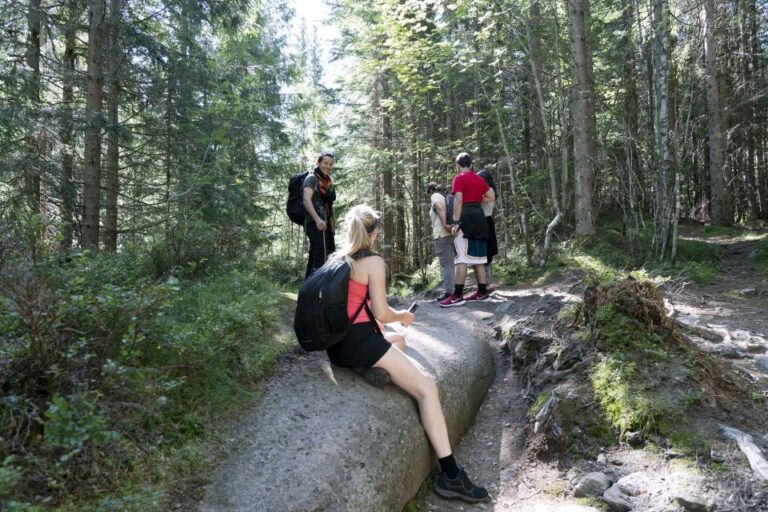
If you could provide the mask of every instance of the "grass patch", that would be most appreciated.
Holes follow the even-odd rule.
[[[435,257],[430,264],[413,273],[405,273],[394,276],[389,287],[388,293],[397,297],[406,297],[411,296],[419,292],[437,287],[441,284],[442,280],[440,269],[439,260]]]
[[[745,228],[737,225],[735,226],[728,226],[711,225],[702,227],[697,231],[700,236],[711,237],[718,237],[739,238],[751,236],[752,232]]]
[[[610,512],[610,507],[603,501],[597,497],[583,497],[579,498],[575,498],[576,503],[587,507],[591,507],[602,512]]]

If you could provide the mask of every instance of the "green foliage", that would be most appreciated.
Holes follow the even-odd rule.
[[[702,227],[699,231],[699,235],[707,237],[718,237],[739,238],[747,236],[751,234],[751,232],[743,227],[739,226],[731,226],[710,225]]]
[[[389,293],[395,296],[402,297],[411,296],[421,291],[434,288],[440,284],[442,279],[440,272],[439,262],[436,257],[429,265],[424,266],[419,270],[411,274],[402,274],[394,277],[390,285]]]
[[[0,487],[19,503],[35,504],[34,496],[97,495],[138,469],[139,454],[164,453],[156,461],[171,466],[175,456],[192,453],[182,449],[192,440],[205,437],[208,430],[239,405],[253,397],[253,385],[273,367],[276,357],[293,344],[291,338],[274,330],[293,302],[275,291],[276,287],[257,272],[230,271],[195,281],[170,277],[158,282],[146,278],[147,260],[129,252],[118,256],[71,255],[67,261],[50,260],[33,268],[17,260],[5,267],[0,305],[0,353],[9,366],[0,375],[0,384],[6,393],[0,400],[0,456],[5,459],[0,475]],[[196,467],[204,472],[207,467],[197,455],[162,473],[165,478],[177,478],[184,468]],[[141,503],[159,490],[132,493]]]
[[[118,434],[107,429],[107,419],[95,409],[98,397],[90,397],[73,395],[68,399],[56,394],[52,399],[44,415],[44,441],[49,449],[62,452],[58,460],[64,462],[81,452],[87,441],[97,446],[114,439]]]
[[[5,457],[5,458],[0,466],[0,498],[10,495],[15,486],[18,484],[22,477],[22,470],[13,464],[15,459],[14,455]]]

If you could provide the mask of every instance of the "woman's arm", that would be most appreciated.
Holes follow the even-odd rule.
[[[386,269],[384,261],[381,257],[372,257],[366,259],[365,263],[367,268],[369,292],[371,299],[371,308],[377,320],[383,323],[390,323],[399,321],[406,326],[411,324],[413,320],[413,314],[405,310],[395,310],[388,305],[386,293]]]

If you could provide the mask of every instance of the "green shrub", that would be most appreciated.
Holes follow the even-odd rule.
[[[0,468],[0,492],[12,488],[18,507],[39,504],[43,496],[54,503],[69,495],[75,502],[95,496],[119,484],[135,469],[140,457],[156,450],[167,455],[156,459],[161,465],[189,441],[203,437],[222,417],[253,396],[254,384],[273,366],[277,356],[293,345],[290,337],[276,333],[277,320],[286,315],[292,302],[275,291],[275,285],[255,273],[233,271],[195,281],[170,277],[158,282],[146,277],[146,260],[131,252],[118,256],[90,256],[82,252],[32,267],[19,259],[5,265],[0,288],[0,366],[0,460],[7,461]],[[163,478],[174,479],[178,468],[165,471]],[[133,491],[137,504],[147,492]]]
[[[97,397],[92,397],[73,395],[68,399],[56,394],[52,399],[44,415],[44,442],[49,449],[60,453],[59,461],[64,462],[81,452],[87,442],[97,446],[117,438],[117,433],[108,429],[108,421],[102,414],[97,411],[95,404]]]

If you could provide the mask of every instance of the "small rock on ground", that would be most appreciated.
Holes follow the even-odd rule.
[[[613,484],[609,489],[604,492],[603,499],[614,512],[629,512],[633,508],[631,503],[622,495],[619,484]]]
[[[611,483],[607,475],[601,472],[593,472],[583,476],[575,488],[574,491],[574,497],[600,496],[610,487]]]

